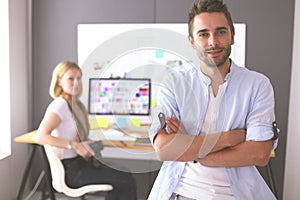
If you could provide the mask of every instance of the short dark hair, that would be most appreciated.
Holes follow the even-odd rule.
[[[190,9],[189,14],[188,25],[188,29],[190,37],[193,37],[193,33],[192,35],[193,29],[194,17],[202,13],[207,12],[211,13],[212,12],[220,12],[224,13],[230,27],[232,33],[234,33],[235,32],[232,20],[231,15],[225,3],[223,3],[223,0],[199,0],[195,2],[194,2],[191,8]]]

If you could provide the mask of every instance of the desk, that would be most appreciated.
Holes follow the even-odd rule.
[[[107,140],[102,140],[103,144],[104,144],[104,148],[101,152],[103,157],[108,158],[115,158],[128,159],[149,160],[158,160],[158,159],[154,150],[152,146],[147,146],[135,145],[133,141],[129,141]],[[31,144],[36,145],[38,145],[35,139],[36,135],[36,130],[29,132],[22,135],[14,139],[15,142]]]
[[[46,199],[46,195],[45,191],[49,191],[49,196],[51,200],[55,200],[54,190],[52,186],[52,180],[48,162],[44,148],[40,145],[38,145],[36,141],[34,139],[36,134],[36,130],[33,131],[28,133],[27,133],[15,138],[14,141],[17,142],[23,143],[27,143],[32,145],[32,150],[24,172],[21,184],[18,193],[17,200],[23,200],[23,197],[25,186],[27,182],[29,176],[30,170],[32,167],[33,159],[38,150],[40,150],[43,156],[42,161],[44,166],[46,177],[46,181],[44,184],[44,189],[42,195],[42,199]]]
[[[155,152],[152,146],[145,146],[135,145],[133,141],[125,141],[103,140],[104,148],[101,152],[104,158],[128,159],[143,160],[157,160]],[[45,191],[49,192],[50,199],[55,200],[54,190],[52,186],[52,180],[47,158],[44,148],[36,142],[35,138],[36,136],[36,130],[29,132],[15,138],[14,137],[14,141],[20,143],[26,143],[32,145],[32,150],[24,172],[21,184],[19,189],[18,194],[17,200],[22,200],[24,192],[25,186],[29,177],[30,170],[32,167],[33,159],[39,149],[41,151],[46,177],[46,181],[44,186],[43,195],[42,199],[46,199]]]
[[[156,161],[158,160],[155,152],[152,146],[140,146],[134,145],[133,141],[124,141],[124,142],[108,140],[103,140],[104,148],[101,152],[104,158],[121,159],[147,160],[152,160]],[[34,138],[35,138],[36,134],[36,129],[34,131],[27,133],[15,138],[14,141],[16,142],[32,144],[33,148],[25,170],[19,191],[17,200],[22,200],[24,189],[29,173],[35,153],[37,148],[41,150],[44,158],[48,163],[46,155],[42,146],[37,144]],[[51,178],[51,174],[46,169],[46,176],[47,180],[45,185],[48,189],[49,193],[51,199],[55,199],[54,192],[52,187]],[[275,187],[270,163],[268,163],[267,167],[267,174],[270,184],[271,189],[277,196]],[[276,152],[272,151],[270,157],[275,157],[275,153]],[[160,167],[156,164],[152,169],[157,169]],[[45,195],[43,192],[43,196]]]
[[[156,153],[151,145],[149,146],[138,145],[133,141],[136,139],[135,137],[148,137],[148,132],[139,132],[135,131],[131,132],[133,130],[120,130],[120,132],[124,132],[124,135],[119,137],[121,139],[119,140],[118,141],[118,137],[114,140],[109,137],[105,138],[105,137],[100,138],[104,145],[104,149],[100,152],[104,158],[128,159],[141,160],[153,160],[158,161],[158,159]],[[130,133],[134,133],[134,137],[133,136],[129,137]],[[100,130],[98,134],[102,134]],[[94,138],[95,141],[98,138]]]
[[[20,136],[14,138],[14,141],[17,142],[22,143],[37,144],[36,140],[34,139],[36,135],[36,130],[33,130],[33,131],[26,133]]]
[[[267,176],[268,180],[270,185],[270,187],[276,198],[278,197],[274,181],[273,176],[273,174],[270,161],[269,161],[267,165],[266,164]],[[276,151],[272,150],[270,156],[270,158],[274,158],[276,155],[275,156],[275,152]]]

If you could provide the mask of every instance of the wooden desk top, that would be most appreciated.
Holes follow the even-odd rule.
[[[104,146],[110,147],[127,148],[133,149],[150,150],[154,150],[152,146],[148,146],[136,145],[131,141],[127,141],[109,140],[102,140]],[[14,141],[17,142],[21,143],[38,144],[35,139],[37,131],[38,130],[33,130],[33,131],[26,133],[20,136],[14,138]]]
[[[276,156],[275,152],[276,151],[272,150],[270,156],[271,158],[272,156],[272,158]]]
[[[38,144],[35,139],[37,130],[33,130],[33,131],[26,133],[20,136],[14,138],[14,140],[15,142],[24,143]]]
[[[136,145],[131,141],[125,141],[109,140],[102,140],[103,143],[105,147],[112,147],[125,148],[134,149],[147,150],[154,151],[154,148],[151,146],[146,146]]]

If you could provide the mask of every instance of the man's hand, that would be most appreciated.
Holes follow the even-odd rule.
[[[155,140],[155,148],[157,152],[160,159],[165,160],[173,160],[184,161],[191,160],[204,157],[211,153],[230,147],[234,146],[241,143],[245,141],[246,133],[244,129],[233,130],[225,132],[210,134],[206,135],[202,134],[198,136],[188,135],[182,123],[178,120],[174,118],[167,118],[166,120],[168,135],[163,129],[159,132]]]
[[[219,138],[225,147],[230,147],[234,146],[243,142],[245,142],[246,136],[246,130],[244,129],[235,129],[237,130],[232,130],[224,132],[221,133],[220,138]]]
[[[272,140],[265,141],[249,141],[243,142],[235,146],[227,148],[223,150],[208,154],[206,157],[197,159],[200,163],[207,166],[216,167],[233,167],[256,166],[264,166],[267,164],[270,157],[270,153],[272,148]]]
[[[241,143],[245,142],[246,136],[246,130],[242,129],[238,129],[236,130],[232,130],[224,132],[203,135],[204,139],[201,147],[199,153],[199,158],[203,158],[209,154],[215,152],[231,147],[235,146]]]
[[[216,150],[219,150],[223,148],[230,147],[234,146],[241,143],[245,141],[246,137],[246,130],[244,129],[235,129],[237,130],[232,130],[224,132],[218,133],[220,134],[216,133],[216,137],[213,137],[217,140],[220,140],[220,146],[215,146]],[[167,129],[169,133],[185,133],[187,133],[186,132],[183,125],[182,125],[180,121],[175,118],[168,118],[166,119]]]
[[[183,126],[180,121],[175,118],[168,118],[166,119],[167,129],[168,133],[186,133],[186,132]]]

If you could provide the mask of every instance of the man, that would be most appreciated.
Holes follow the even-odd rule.
[[[239,199],[243,200],[276,199],[260,175],[255,166],[265,166],[268,162],[271,150],[276,147],[277,141],[274,137],[272,124],[275,120],[274,111],[274,96],[273,89],[268,78],[261,74],[238,66],[229,58],[231,51],[231,46],[234,42],[234,29],[231,17],[226,5],[220,0],[202,0],[194,3],[189,13],[189,40],[200,60],[200,67],[180,69],[173,73],[166,79],[164,87],[159,92],[158,104],[162,113],[166,114],[167,129],[162,128],[156,112],[153,119],[150,134],[154,147],[160,160],[165,161],[161,169],[150,194],[149,199],[157,200],[182,199],[215,199],[222,200]]]

